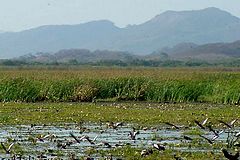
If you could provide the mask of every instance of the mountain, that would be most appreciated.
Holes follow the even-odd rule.
[[[240,40],[230,43],[208,43],[210,44],[199,45],[191,43],[182,43],[175,46],[171,48],[165,48],[157,52],[166,54],[169,56],[175,59],[184,59],[188,58],[195,59],[210,60],[214,60],[226,58],[240,58]]]
[[[128,33],[127,43],[131,45],[129,45],[128,50],[133,51],[138,51],[139,52],[144,51],[144,53],[153,51],[166,46],[172,46],[181,43],[186,42],[190,42],[198,44],[201,44],[217,42],[229,42],[239,40],[240,34],[240,19],[224,11],[220,10],[216,8],[208,8],[203,10],[193,11],[182,11],[178,12],[174,11],[168,11],[164,13],[159,15],[147,22],[143,24],[129,28],[127,32],[133,35],[130,37]]]
[[[50,52],[52,53],[62,49],[81,48],[92,50],[118,50],[131,52],[140,55],[145,55],[166,46],[171,47],[177,44],[189,42],[199,45],[208,43],[225,42],[232,42],[240,39],[240,19],[225,11],[215,8],[206,8],[206,9],[191,11],[167,11],[142,24],[129,26],[125,28],[117,28],[112,22],[105,20],[97,21],[76,25],[60,25],[44,26],[20,32],[9,32],[0,34],[0,58],[7,58],[16,57],[30,53],[43,52]]]
[[[95,21],[83,24],[77,25],[61,25],[43,26],[36,28],[20,32],[13,33],[9,32],[0,34],[0,48],[1,54],[5,55],[12,55],[9,57],[15,57],[26,54],[30,53],[43,52],[54,52],[61,49],[80,48],[96,49],[101,48],[105,48],[108,40],[111,39],[113,34],[119,29],[114,26],[112,22],[104,20],[100,21]]]

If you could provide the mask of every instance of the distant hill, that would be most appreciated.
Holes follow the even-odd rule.
[[[94,63],[104,61],[121,61],[126,62],[131,61],[138,58],[139,57],[134,55],[127,53],[129,52],[112,51],[106,50],[98,50],[91,52],[90,50],[84,49],[67,49],[69,50],[64,49],[66,50],[61,50],[53,54],[47,53],[27,54],[29,55],[20,56],[19,58],[15,58],[15,60],[18,60],[26,62],[30,62],[49,63],[57,62],[60,63],[85,63],[83,64],[90,63]]]
[[[157,52],[161,53],[164,53],[175,59],[183,59],[190,58],[197,59],[210,60],[214,60],[226,58],[240,58],[240,41],[234,41],[236,42],[228,43],[212,43],[201,45],[197,45],[193,43],[185,43],[179,44],[171,48],[165,48]]]
[[[92,51],[85,49],[69,49],[61,50],[55,53],[45,53],[41,52],[34,54],[29,54],[13,59],[18,60],[26,62],[52,63],[56,62],[61,63],[70,63],[74,62],[82,64],[90,63],[94,63],[104,61],[112,61],[131,62],[135,60],[156,61],[179,60],[183,60],[193,59],[198,60],[196,59],[208,61],[210,60],[213,61],[219,60],[228,59],[240,58],[240,41],[236,41],[231,43],[211,43],[202,45],[198,45],[193,43],[182,43],[170,48],[165,47],[161,50],[154,51],[150,54],[146,55],[135,55],[128,52],[118,51],[100,50]]]
[[[199,45],[208,43],[225,42],[232,42],[240,39],[240,19],[225,11],[215,8],[205,8],[207,9],[192,11],[167,11],[142,24],[129,26],[125,28],[118,28],[111,22],[106,20],[89,22],[84,24],[74,25],[60,25],[44,26],[20,32],[8,32],[0,34],[0,58],[9,58],[16,57],[30,53],[43,52],[56,52],[61,49],[84,48],[91,50],[118,50],[131,52],[138,55],[145,55],[162,48],[166,46],[171,47],[177,44],[189,42]]]

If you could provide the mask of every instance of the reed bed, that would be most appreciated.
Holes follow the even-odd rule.
[[[194,69],[185,68],[175,69],[143,68],[124,68],[84,68],[80,69],[61,69],[8,69],[0,71],[0,102],[7,102],[11,101],[20,102],[40,102],[44,101],[55,102],[88,102],[100,100],[121,101],[141,101],[164,102],[204,102],[228,104],[240,104],[240,72],[236,69],[210,69],[206,68]]]

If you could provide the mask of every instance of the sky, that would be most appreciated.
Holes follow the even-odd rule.
[[[173,10],[177,11],[186,10],[195,10],[210,7],[216,7],[227,11],[236,16],[240,17],[240,0],[0,0],[0,30],[7,31],[20,31],[44,25],[69,24],[78,24],[96,20],[106,19],[112,21],[117,27],[124,27],[128,25],[140,24],[167,10]]]

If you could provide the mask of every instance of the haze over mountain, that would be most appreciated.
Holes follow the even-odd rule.
[[[207,9],[192,11],[167,11],[142,24],[138,25],[129,26],[125,28],[118,28],[111,22],[106,20],[94,21],[88,23],[76,25],[60,25],[44,26],[20,32],[8,32],[0,34],[0,58],[12,58],[30,53],[45,52],[55,52],[62,49],[81,48],[93,50],[118,50],[131,52],[138,55],[148,54],[167,46],[171,47],[180,43],[189,42],[200,45],[202,44],[220,42],[232,42],[240,39],[240,18],[233,16],[229,13],[216,8],[205,8]]]

